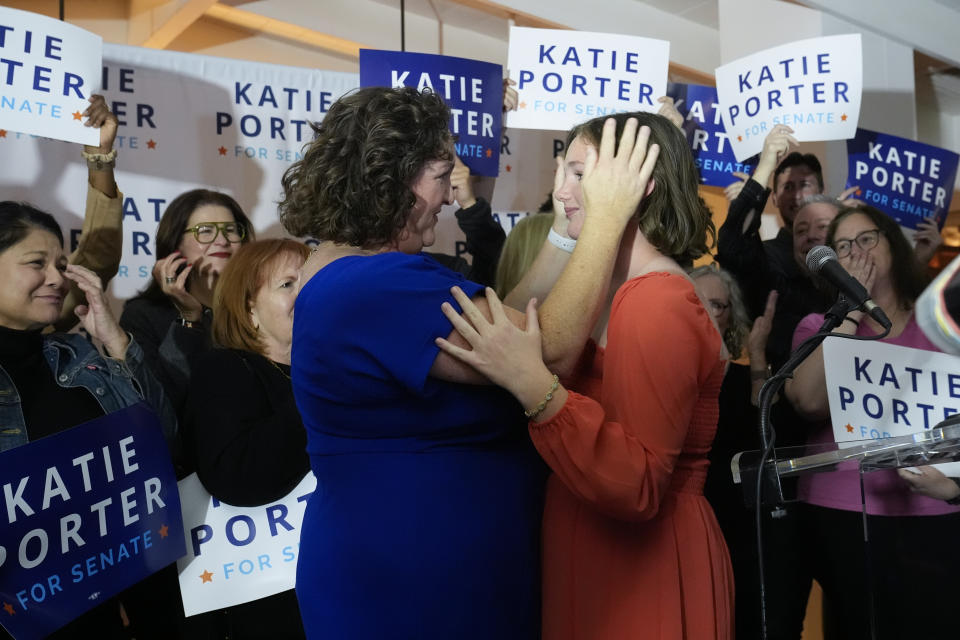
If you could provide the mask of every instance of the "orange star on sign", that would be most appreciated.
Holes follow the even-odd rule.
[[[861,188],[860,190],[859,187],[856,192],[855,192],[857,196],[863,195],[862,194],[863,192]]]
[[[14,607],[9,603],[5,602],[4,601],[3,608],[8,614],[12,616],[15,615],[15,611]]]
[[[147,147],[150,149],[155,149],[157,144],[157,142],[151,139],[147,141]]]
[[[168,537],[168,526],[164,524],[159,528],[158,532],[161,538],[165,538]]]
[[[846,121],[848,117],[846,114],[842,114],[841,117],[841,121]]]
[[[518,108],[521,109],[525,109],[526,107],[527,106],[525,102],[521,102],[518,104]]]
[[[201,577],[202,581],[202,583],[206,583],[210,582],[212,583],[213,574],[207,570],[206,570],[198,577]]]
[[[489,158],[492,156],[492,150],[488,148],[485,153],[486,157]]]
[[[72,115],[74,120],[80,121],[82,118],[82,113],[78,111],[74,111]]]
[[[224,147],[222,146],[218,148],[219,155],[224,156],[226,155],[227,151],[228,150]]]
[[[854,427],[850,424],[848,423],[845,427],[848,433],[853,433],[854,431]]]

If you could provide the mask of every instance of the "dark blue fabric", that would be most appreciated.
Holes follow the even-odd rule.
[[[528,439],[522,408],[504,390],[490,386],[456,385],[428,377],[438,351],[433,339],[451,334],[452,326],[439,309],[444,300],[454,303],[449,288],[458,284],[472,297],[483,290],[425,255],[386,254],[341,258],[319,271],[301,290],[296,305],[293,337],[292,374],[294,392],[308,435],[308,450],[319,487],[307,505],[298,563],[297,592],[308,636],[327,639],[402,638],[537,638],[539,625],[539,533],[545,470]]]

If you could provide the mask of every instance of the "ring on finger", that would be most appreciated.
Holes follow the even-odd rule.
[[[165,277],[164,280],[166,284],[172,284],[176,282],[176,278],[172,277]]]

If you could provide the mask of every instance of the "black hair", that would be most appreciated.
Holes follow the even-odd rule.
[[[39,229],[50,232],[58,238],[61,246],[64,242],[63,234],[60,226],[52,215],[38,209],[28,203],[11,201],[1,201],[0,206],[0,252],[5,251],[25,238],[32,229]]]

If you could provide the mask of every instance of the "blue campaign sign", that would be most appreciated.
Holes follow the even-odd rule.
[[[923,218],[934,217],[941,229],[950,207],[960,156],[951,151],[899,137],[858,128],[855,137],[847,141],[848,161],[847,187],[856,186],[860,188],[855,197],[889,214],[903,227],[914,228]]]
[[[158,419],[153,412],[142,403],[0,454],[0,623],[18,640],[44,637],[110,597],[169,564],[186,552],[176,479]]]
[[[419,90],[428,88],[440,95],[451,109],[450,129],[457,137],[456,152],[473,174],[494,177],[498,176],[501,133],[503,92],[502,69],[500,65],[462,58],[428,54],[361,49],[360,54],[360,86],[413,87]]]
[[[739,179],[732,172],[752,174],[758,161],[758,154],[741,162],[737,161],[727,136],[722,120],[715,87],[680,83],[668,83],[667,95],[673,98],[675,106],[684,119],[683,129],[687,138],[700,173],[700,184],[725,187]]]

